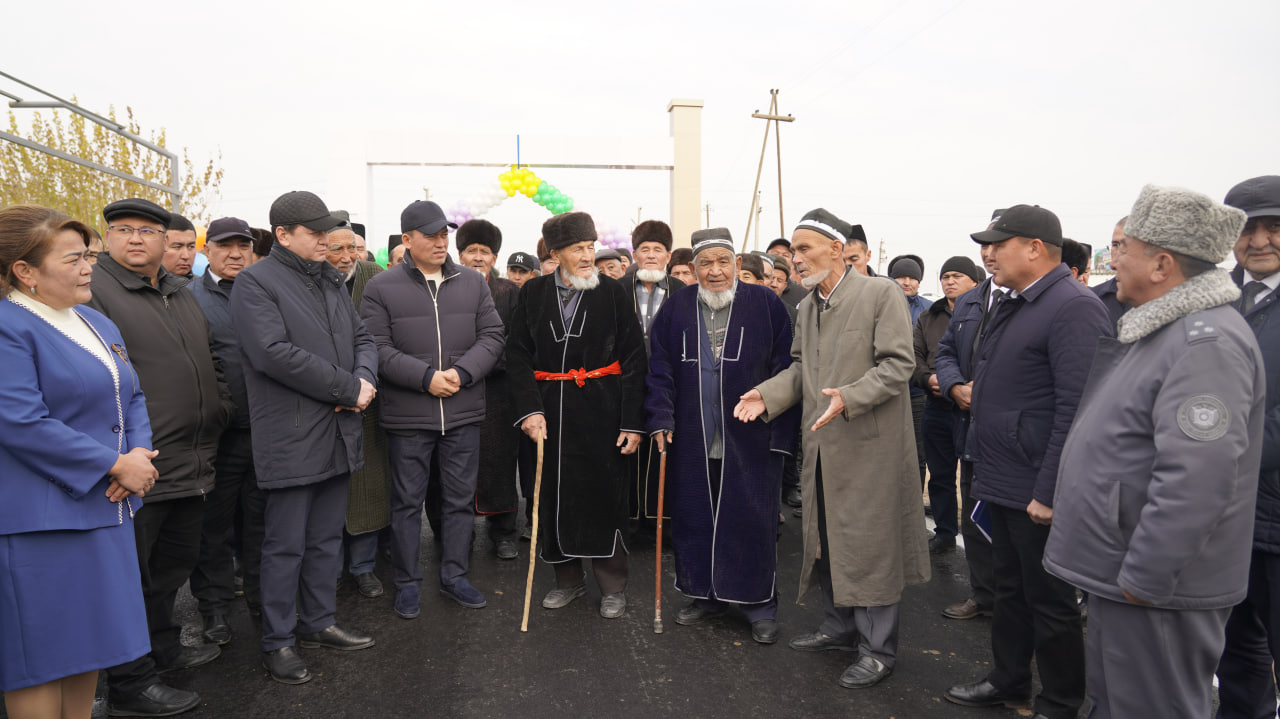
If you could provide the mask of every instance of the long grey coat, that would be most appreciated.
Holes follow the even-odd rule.
[[[909,311],[902,290],[895,282],[847,271],[819,317],[816,293],[800,302],[790,367],[759,386],[770,420],[803,400],[801,424],[805,459],[802,476],[804,556],[800,586],[801,597],[817,583],[811,572],[819,549],[815,467],[822,458],[826,522],[835,604],[839,606],[886,606],[899,602],[904,585],[928,582],[930,571],[908,385],[915,364]],[[814,433],[809,429],[829,406],[829,398],[821,393],[824,388],[838,388],[845,404],[845,413]]]

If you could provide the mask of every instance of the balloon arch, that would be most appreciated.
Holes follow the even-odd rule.
[[[538,177],[530,168],[514,165],[498,176],[497,181],[465,199],[458,199],[443,206],[449,220],[459,225],[469,220],[481,217],[498,205],[517,194],[522,194],[554,215],[572,211],[575,207],[575,201],[552,184]],[[610,248],[630,248],[630,233],[593,217],[596,225],[599,243]]]

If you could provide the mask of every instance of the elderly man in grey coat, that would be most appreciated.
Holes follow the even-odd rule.
[[[1213,674],[1224,645],[1224,628],[1232,606],[1244,598],[1248,582],[1254,511],[1263,432],[1265,378],[1263,360],[1252,331],[1232,305],[1240,293],[1226,271],[1215,266],[1227,256],[1245,221],[1245,213],[1189,191],[1148,185],[1136,201],[1113,259],[1119,300],[1134,307],[1120,319],[1118,338],[1101,340],[1077,416],[1064,446],[1054,500],[1054,513],[1043,561],[1047,571],[1089,593],[1090,623],[1086,650],[1089,694],[1094,705],[1090,717],[1209,717]]]
[[[899,602],[905,585],[927,582],[930,575],[908,386],[914,363],[911,322],[902,289],[890,280],[865,276],[845,265],[840,253],[853,228],[822,208],[805,214],[792,235],[794,262],[808,287],[817,289],[799,304],[790,366],[741,397],[734,416],[745,422],[762,416],[771,421],[796,404],[801,404],[805,463],[801,483],[804,512],[804,562],[800,584],[802,595],[816,583],[821,587],[825,613],[823,624],[814,632],[794,638],[789,646],[801,651],[856,650],[860,656],[842,675],[839,683],[848,688],[871,687],[891,674],[896,658]]]

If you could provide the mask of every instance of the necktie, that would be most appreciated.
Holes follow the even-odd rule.
[[[1255,306],[1257,296],[1262,292],[1267,289],[1267,285],[1259,281],[1250,281],[1244,285],[1242,293],[1241,308],[1242,313],[1247,313]]]

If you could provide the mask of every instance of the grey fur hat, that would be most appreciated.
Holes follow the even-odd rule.
[[[1221,262],[1229,255],[1246,221],[1245,211],[1221,204],[1200,193],[1176,187],[1163,187],[1150,184],[1144,187],[1130,211],[1124,230],[1126,235],[1156,246],[1215,264]]]

